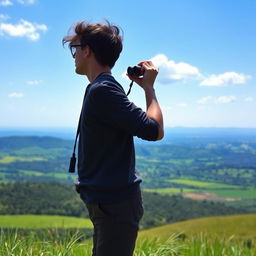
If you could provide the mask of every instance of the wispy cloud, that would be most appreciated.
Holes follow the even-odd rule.
[[[47,30],[47,26],[44,24],[40,24],[32,23],[23,19],[21,19],[18,24],[4,23],[0,23],[0,36],[8,35],[14,37],[25,37],[32,41],[37,41],[40,37],[40,32],[46,32]]]
[[[14,4],[9,0],[3,0],[1,1],[0,2],[0,6],[10,6]]]
[[[207,96],[205,97],[204,97],[198,100],[197,103],[200,104],[205,104],[210,101],[213,97],[211,96]]]
[[[164,83],[170,83],[183,80],[190,79],[197,79],[201,77],[202,76],[197,67],[191,65],[187,63],[183,62],[176,63],[175,61],[171,60],[169,60],[167,56],[163,54],[159,54],[154,57],[151,60],[156,66],[160,68],[159,74],[158,77],[159,82]]]
[[[209,77],[204,79],[200,84],[202,86],[226,86],[234,84],[244,84],[247,80],[251,78],[249,75],[241,74],[234,72],[225,72],[225,73],[217,75],[214,74],[209,76]]]
[[[4,14],[0,14],[0,20],[6,20],[10,18],[8,15]]]
[[[233,102],[237,100],[238,99],[234,96],[221,96],[217,98],[216,97],[215,103],[218,104],[225,104]]]
[[[33,0],[18,0],[18,3],[25,5],[26,4],[30,4],[31,5],[35,3],[37,1]]]
[[[177,106],[183,108],[187,107],[187,103],[178,103]]]
[[[37,1],[35,0],[17,0],[18,3],[24,5],[31,5],[35,3]],[[14,5],[13,1],[9,0],[1,0],[0,2],[0,6],[10,6]]]
[[[16,92],[12,92],[14,93],[11,93],[7,96],[10,98],[23,98],[24,96],[24,94],[22,93]]]
[[[28,84],[26,85],[34,86],[38,85],[42,83],[42,80],[30,80],[26,82]]]
[[[254,100],[254,98],[252,97],[247,97],[243,100],[246,102],[253,102]]]

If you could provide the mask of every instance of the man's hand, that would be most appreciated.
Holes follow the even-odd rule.
[[[143,77],[129,76],[128,74],[129,79],[135,82],[139,85],[145,90],[146,90],[153,87],[156,77],[158,73],[158,68],[155,67],[151,61],[144,61],[137,64],[142,67],[142,71]]]

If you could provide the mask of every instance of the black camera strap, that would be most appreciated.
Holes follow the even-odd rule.
[[[128,96],[130,94],[133,83],[133,82],[132,80],[129,86],[129,89],[126,95]]]
[[[69,170],[70,173],[74,173],[75,172],[76,162],[76,147],[78,139],[80,132],[80,126],[81,122],[82,110],[81,111],[78,124],[77,129],[76,136],[75,140],[74,145],[72,156],[70,159]],[[87,93],[87,88],[85,94],[84,99]]]
[[[73,151],[71,159],[70,157],[69,171],[70,173],[74,173],[75,172],[76,162],[76,154],[75,154],[77,142],[80,132],[81,114],[80,113],[80,116],[77,129],[75,141]]]
[[[88,89],[90,85],[91,84],[89,84],[86,89],[84,96],[82,107],[80,114],[79,120],[77,128],[76,136],[74,144],[73,151],[72,155],[70,159],[69,170],[70,173],[74,173],[75,172],[76,162],[76,147],[78,139],[80,133],[80,129],[82,114],[84,102],[88,91]]]

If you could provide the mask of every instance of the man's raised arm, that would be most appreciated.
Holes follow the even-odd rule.
[[[155,67],[151,61],[144,61],[137,64],[142,67],[142,71],[143,77],[139,77],[129,76],[130,79],[134,81],[144,89],[146,100],[146,106],[147,108],[146,113],[148,117],[154,120],[158,123],[158,135],[157,140],[161,140],[164,136],[163,116],[162,113],[161,109],[156,97],[155,91],[153,86],[155,80],[158,73],[158,68]]]

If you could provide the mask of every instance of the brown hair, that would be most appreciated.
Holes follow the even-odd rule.
[[[74,25],[70,30],[74,32],[73,34],[70,34],[64,37],[62,41],[63,45],[69,42],[69,48],[75,40],[79,40],[83,47],[84,46],[88,45],[94,53],[96,59],[100,64],[104,66],[109,66],[111,69],[115,64],[116,60],[118,59],[120,54],[122,50],[122,37],[120,34],[120,28],[114,25],[111,25],[107,20],[105,24],[96,23],[94,24],[90,24],[85,21],[81,21]]]

